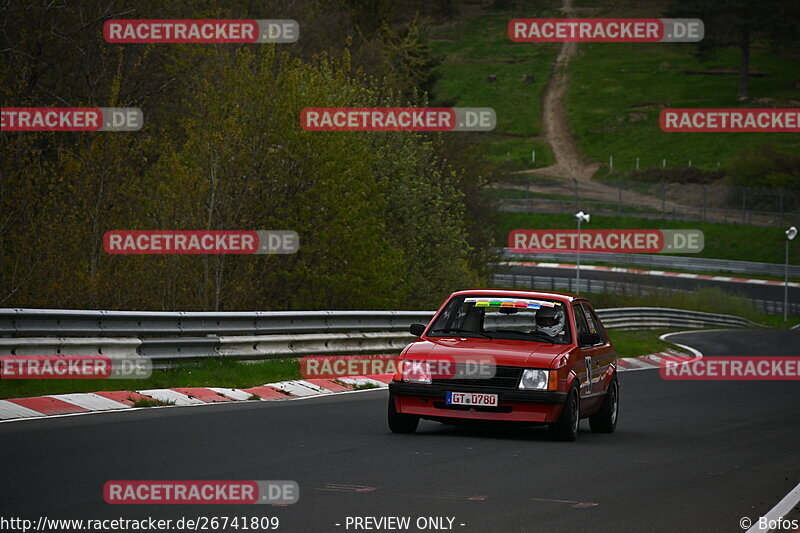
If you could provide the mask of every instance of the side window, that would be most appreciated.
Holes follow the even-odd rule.
[[[582,333],[588,333],[589,329],[583,309],[579,304],[573,305],[573,309],[575,317],[577,330],[577,337],[579,340]]]
[[[589,331],[593,333],[597,333],[600,337],[604,344],[606,340],[601,323],[596,313],[592,307],[588,302],[583,302],[582,306],[584,309],[589,329]]]

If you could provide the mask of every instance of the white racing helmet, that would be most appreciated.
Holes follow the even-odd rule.
[[[551,337],[555,337],[562,332],[565,324],[565,316],[563,311],[559,308],[542,306],[536,313],[535,319],[536,321],[536,330],[546,334]]]

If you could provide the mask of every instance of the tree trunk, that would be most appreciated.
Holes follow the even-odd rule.
[[[740,46],[741,54],[739,84],[738,95],[739,99],[745,99],[749,98],[749,74],[750,52],[750,40],[749,29],[745,27],[742,31]]]

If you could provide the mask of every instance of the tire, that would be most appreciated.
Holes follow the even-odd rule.
[[[418,416],[398,413],[396,409],[394,396],[390,394],[388,403],[387,416],[388,423],[390,430],[394,433],[414,433],[418,426],[420,420]]]
[[[571,442],[577,439],[580,417],[580,401],[577,387],[573,386],[569,392],[561,414],[556,422],[550,424],[548,429],[552,440],[567,441]]]
[[[619,387],[616,373],[611,381],[604,401],[599,411],[595,414],[589,417],[590,428],[593,432],[600,433],[610,433],[614,432],[617,423],[619,406]]]

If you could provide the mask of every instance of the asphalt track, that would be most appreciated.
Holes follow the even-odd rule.
[[[702,288],[717,288],[742,297],[783,302],[785,288],[781,285],[763,285],[710,280],[659,276],[582,269],[580,275],[582,280],[601,280],[631,283],[691,291],[695,291]],[[505,267],[501,272],[523,276],[539,276],[569,278],[575,278],[575,270],[571,269],[524,266]],[[789,302],[800,302],[800,288],[789,287]]]
[[[309,400],[155,409],[0,424],[0,517],[118,518],[166,518],[246,515],[279,516],[281,532],[343,532],[346,516],[455,516],[454,532],[652,531],[681,532],[740,531],[739,519],[766,513],[800,481],[800,382],[666,382],[654,370],[622,373],[620,423],[614,435],[589,433],[585,421],[576,443],[551,442],[543,429],[510,430],[494,427],[466,430],[424,421],[416,435],[390,435],[384,420],[386,391],[367,391]],[[293,479],[301,486],[300,502],[290,506],[155,506],[107,505],[102,500],[102,485],[109,479]],[[800,355],[800,331],[736,331],[685,333],[670,339],[699,349],[707,355]]]

